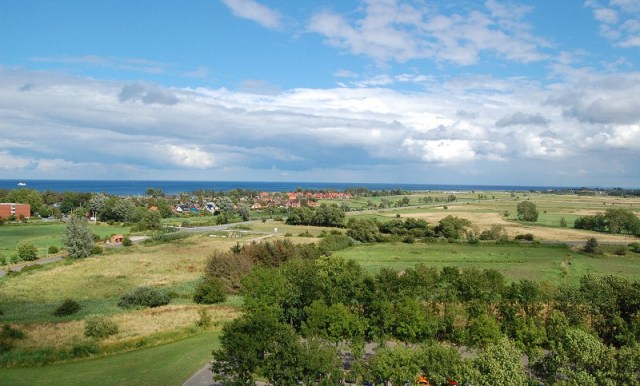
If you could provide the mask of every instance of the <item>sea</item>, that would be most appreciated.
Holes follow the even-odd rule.
[[[453,192],[476,191],[539,191],[563,189],[569,189],[565,187],[537,186],[481,185],[412,184],[400,183],[358,183],[336,182],[293,182],[271,181],[163,181],[141,180],[48,180],[42,179],[28,180],[0,179],[0,189],[8,189],[27,188],[43,192],[47,190],[58,192],[70,191],[79,192],[103,193],[124,196],[142,196],[151,188],[161,190],[166,194],[170,195],[193,192],[198,190],[219,191],[225,192],[236,189],[248,190],[262,192],[287,192],[299,189],[306,190],[331,190],[342,191],[349,188],[367,188],[371,190],[394,190],[398,189],[406,191],[448,191]]]

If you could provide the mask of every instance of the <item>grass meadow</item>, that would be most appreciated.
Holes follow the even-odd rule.
[[[252,222],[250,230],[270,234],[265,236],[247,234],[237,238],[222,237],[228,233],[197,234],[168,242],[160,241],[123,248],[106,248],[103,254],[76,261],[62,261],[0,279],[0,324],[9,324],[25,332],[27,338],[15,342],[16,368],[0,368],[0,385],[97,384],[175,385],[181,383],[206,362],[217,342],[218,333],[223,323],[236,317],[242,312],[242,297],[232,296],[224,304],[208,306],[195,305],[192,300],[193,291],[202,276],[207,258],[216,250],[227,250],[236,244],[267,237],[289,239],[296,243],[320,242],[318,236],[331,228],[286,225],[281,221]],[[509,280],[530,279],[572,284],[586,273],[619,275],[635,279],[640,278],[640,254],[629,252],[620,256],[605,248],[606,253],[598,256],[584,254],[573,248],[553,242],[574,242],[578,244],[594,236],[600,241],[624,245],[637,239],[630,237],[575,230],[571,226],[577,216],[596,213],[615,206],[640,212],[640,199],[518,193],[518,200],[508,192],[455,193],[457,202],[424,205],[421,197],[446,198],[450,192],[423,192],[409,196],[412,207],[348,212],[348,216],[375,218],[384,222],[396,218],[423,218],[433,225],[447,215],[468,218],[480,231],[498,223],[504,226],[510,237],[523,233],[532,233],[542,243],[522,244],[412,243],[361,244],[333,254],[355,260],[372,272],[386,266],[399,270],[419,264],[437,267],[452,266],[497,269]],[[64,224],[0,225],[0,254],[7,256],[13,252],[19,241],[30,241],[37,245],[44,256],[49,245],[59,246]],[[118,299],[123,293],[142,285],[157,287],[171,295],[171,304],[151,309],[123,309],[117,306]],[[83,336],[84,319],[90,314],[105,315],[118,323],[119,333],[99,342]],[[540,213],[538,222],[532,224],[516,221],[516,204],[525,198],[535,202]],[[53,317],[53,311],[64,299],[75,299],[82,306],[78,313],[63,317]],[[115,233],[129,233],[129,228],[104,225],[91,225],[92,231],[102,237]],[[54,362],[65,362],[36,367],[20,367],[31,362],[38,363],[38,355],[52,357]],[[92,360],[67,354],[84,347],[95,348]],[[365,207],[369,199],[378,205],[382,197],[349,200],[352,208]],[[196,327],[205,311],[212,321],[208,328]],[[187,220],[197,223],[198,217],[167,221],[175,225]],[[559,222],[563,216],[570,227],[560,227]],[[403,197],[383,197],[394,203]]]
[[[440,268],[447,266],[456,266],[464,268],[494,269],[500,272],[509,280],[527,279],[574,283],[587,273],[617,275],[636,279],[640,277],[640,254],[629,252],[625,256],[610,255],[594,256],[575,251],[565,245],[547,244],[500,244],[474,245],[463,243],[415,243],[411,244],[397,243],[382,243],[356,246],[334,253],[339,256],[357,261],[368,270],[374,272],[385,266],[400,270],[420,264]]]
[[[47,250],[49,246],[63,247],[61,238],[66,226],[64,223],[47,223],[45,224],[13,224],[0,226],[0,255],[9,256],[14,252],[19,242],[30,242],[37,246],[39,251],[38,255],[42,257],[47,255]],[[103,238],[112,234],[124,234],[129,233],[131,227],[126,227],[103,224],[88,224],[92,232]]]
[[[218,332],[207,332],[181,341],[137,351],[123,353],[107,357],[83,361],[31,368],[0,368],[0,385],[29,385],[96,385],[128,385],[171,386],[180,384],[205,365],[210,358],[212,350],[218,346]]]

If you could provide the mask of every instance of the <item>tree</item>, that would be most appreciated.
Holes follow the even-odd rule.
[[[37,247],[33,243],[29,242],[20,242],[17,247],[16,252],[19,259],[27,261],[32,261],[37,259],[38,257],[37,255],[38,251]]]
[[[517,204],[517,215],[519,220],[523,221],[532,222],[536,222],[538,218],[538,212],[535,203],[528,201],[523,201]]]
[[[71,216],[68,221],[67,225],[62,237],[62,241],[66,248],[71,258],[84,258],[89,256],[92,254],[92,250],[94,246],[94,239],[93,235],[89,229],[85,219],[75,216]]]
[[[502,338],[495,344],[489,346],[484,351],[480,353],[475,361],[475,366],[478,370],[480,374],[479,384],[486,385],[491,385],[518,386],[527,384],[526,377],[521,361],[521,353],[510,340],[506,338]]]
[[[44,206],[44,201],[41,194],[37,190],[31,189],[22,188],[20,189],[12,190],[5,199],[5,202],[11,202],[18,203],[29,204],[31,208],[31,215],[39,213],[40,209]]]

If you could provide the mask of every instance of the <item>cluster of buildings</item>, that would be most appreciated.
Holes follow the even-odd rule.
[[[304,205],[311,207],[317,206],[316,200],[343,200],[352,198],[352,194],[341,192],[300,192],[278,193],[270,192],[260,192],[256,197],[241,197],[238,201],[248,206],[252,210],[258,210],[270,208],[295,208]],[[181,204],[176,206],[174,210],[177,213],[186,213],[197,214],[206,211],[213,214],[219,211],[219,207],[213,202],[208,202],[204,205],[196,204]]]

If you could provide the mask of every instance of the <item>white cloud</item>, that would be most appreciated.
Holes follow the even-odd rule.
[[[163,147],[169,160],[173,163],[178,166],[190,168],[207,169],[215,165],[215,157],[207,152],[202,150],[197,146],[189,146],[169,145],[164,147]]]
[[[600,23],[600,34],[616,45],[625,48],[635,48],[640,47],[640,2],[633,0],[605,0],[601,2],[597,2],[592,0],[586,0],[585,5],[593,10],[594,19]]]
[[[279,13],[253,0],[221,0],[225,5],[230,8],[234,15],[243,18],[254,21],[263,26],[270,29],[277,29],[281,27],[281,17]]]
[[[431,82],[428,91],[396,91],[381,85],[373,88],[293,89],[270,94],[204,88],[182,89],[147,86],[160,94],[169,93],[180,101],[173,104],[119,102],[125,83],[100,81],[50,73],[0,69],[0,134],[0,166],[6,178],[28,176],[43,178],[161,178],[198,179],[224,175],[227,179],[286,178],[305,180],[335,176],[373,180],[402,178],[410,181],[420,174],[465,182],[462,171],[498,182],[508,175],[522,179],[516,166],[526,164],[542,177],[567,171],[570,167],[588,168],[626,154],[631,164],[638,162],[640,109],[635,96],[640,94],[640,73],[604,75],[588,70],[565,70],[562,81],[546,86],[525,79],[461,78],[441,83]],[[20,92],[20,86],[29,83],[35,85],[30,92]],[[500,165],[501,174],[491,173],[493,166],[479,167],[483,165]],[[555,162],[554,166],[535,166],[542,162]],[[383,176],[376,170],[387,170],[390,174]]]
[[[396,61],[403,62],[414,59],[430,58],[439,61],[468,65],[476,63],[483,52],[494,53],[506,60],[525,62],[539,61],[548,57],[540,50],[548,44],[530,32],[530,26],[522,20],[530,10],[528,7],[500,4],[492,0],[485,2],[485,10],[468,10],[466,14],[458,13],[452,14],[440,13],[432,6],[423,5],[418,7],[399,0],[364,0],[364,15],[354,20],[346,16],[329,11],[322,11],[313,15],[308,26],[309,31],[321,34],[325,37],[328,44],[344,49],[354,54],[368,56],[380,62]]]

